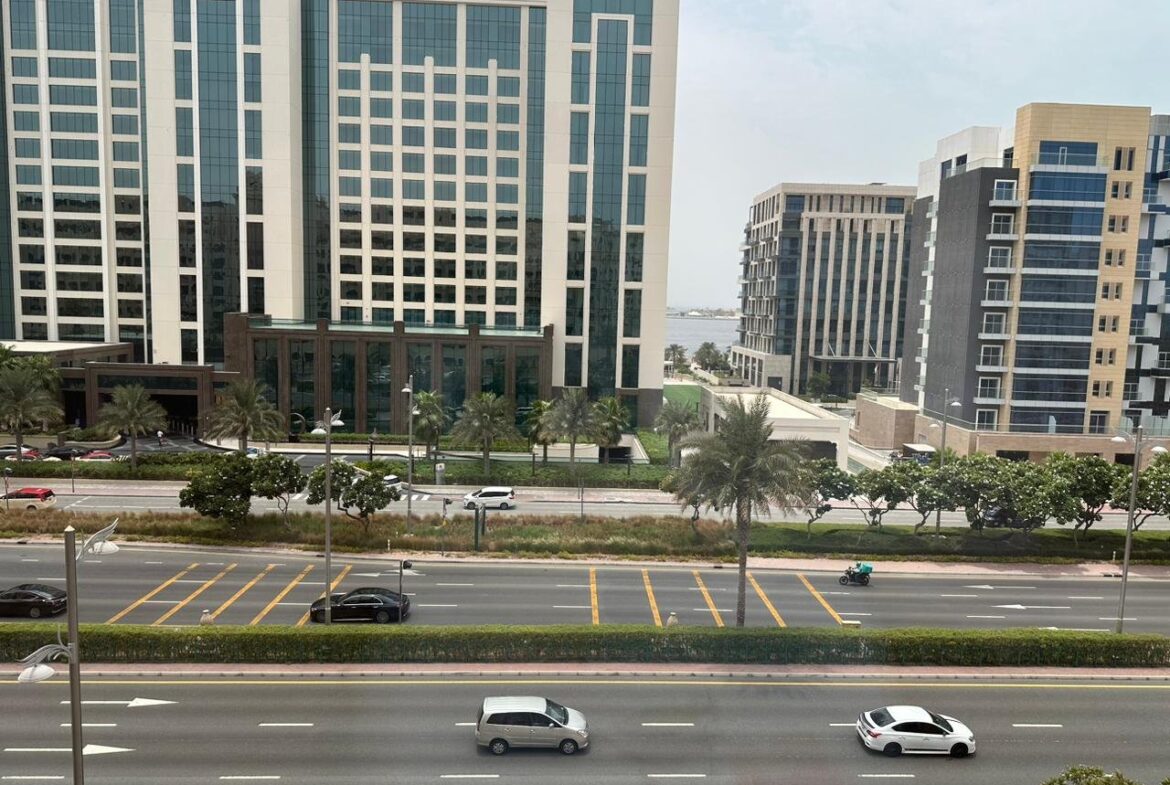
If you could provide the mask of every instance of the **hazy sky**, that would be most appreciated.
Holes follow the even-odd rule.
[[[676,133],[668,303],[674,306],[738,305],[739,247],[751,197],[782,181],[916,183],[918,162],[932,155],[936,139],[972,125],[1013,125],[1015,108],[1030,101],[1150,105],[1156,113],[1170,113],[1170,0],[681,0]]]

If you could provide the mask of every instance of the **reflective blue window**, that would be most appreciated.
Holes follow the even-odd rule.
[[[243,0],[244,34],[244,43],[247,45],[261,45],[261,20],[260,16],[261,0]]]
[[[136,189],[140,187],[140,175],[138,169],[114,168],[114,184],[116,188],[123,188]],[[94,185],[98,184],[95,181]]]
[[[14,130],[19,131],[40,131],[39,112],[34,112],[18,111],[13,113],[14,126]],[[95,126],[96,124],[96,115],[95,117]]]
[[[67,112],[52,112],[50,116],[51,129],[56,132],[77,133],[97,133],[97,115],[93,113]]]
[[[421,73],[411,72],[404,72],[402,75],[402,86],[403,92],[410,93],[425,93],[425,75]]]
[[[180,163],[177,168],[178,209],[182,212],[195,212],[195,198],[196,200],[194,166],[190,164]]]
[[[436,127],[433,132],[434,134],[434,147],[439,148],[452,149],[457,146],[457,136],[455,128],[441,127]]]
[[[500,177],[515,178],[519,176],[519,159],[514,157],[498,157],[496,160],[496,176]]]
[[[501,124],[518,125],[520,121],[519,118],[519,105],[502,103],[497,105],[497,122]]]
[[[629,185],[627,217],[629,225],[643,225],[645,221],[645,198],[646,176],[641,174],[629,174]]]
[[[634,54],[632,58],[631,89],[631,106],[649,107],[651,64],[651,54]]]
[[[527,39],[526,140],[525,218],[524,310],[523,315],[524,324],[532,326],[541,324],[543,218],[544,120],[546,42],[546,12],[545,8],[529,7]]]
[[[355,177],[339,177],[339,194],[342,196],[352,196],[359,197],[362,195],[361,182],[361,178]]]
[[[1098,159],[1097,155],[1098,147],[1095,142],[1075,142],[1042,140],[1040,144],[1038,163],[1050,165],[1075,165],[1094,166],[1098,164]]]
[[[358,63],[362,53],[369,53],[371,63],[387,65],[392,64],[393,17],[393,4],[379,0],[339,0],[337,7],[338,29],[338,61],[343,62]]]
[[[1025,242],[1023,266],[1037,268],[1097,269],[1099,265],[1100,247],[1099,243],[1035,241]]]
[[[1097,280],[1093,277],[1080,277],[1038,276],[1023,275],[1020,296],[1021,301],[1031,302],[1094,303],[1097,298]]]
[[[30,158],[39,159],[41,154],[40,139],[17,138],[15,141],[15,155],[19,158]]]
[[[515,131],[497,131],[497,149],[507,151],[519,151],[519,133]]]
[[[192,59],[190,50],[175,50],[174,55],[175,81],[175,98],[190,100],[193,94],[192,85]]]
[[[111,88],[111,106],[118,108],[137,108],[138,104],[137,89],[133,88]]]
[[[435,100],[433,106],[434,116],[433,120],[441,122],[456,122],[456,103],[452,101],[445,101]]]
[[[451,175],[456,175],[457,160],[455,155],[437,154],[434,157],[434,174]]]
[[[590,104],[590,52],[583,52],[573,51],[572,57],[571,102],[575,104]]]
[[[245,102],[258,102],[262,101],[261,80],[261,55],[257,53],[244,53],[244,86]]]
[[[403,119],[414,120],[425,120],[425,105],[424,101],[416,99],[407,99],[402,101],[402,113]]]
[[[640,347],[636,345],[622,346],[622,356],[621,387],[628,389],[638,389],[639,377],[638,373],[640,358]],[[640,296],[640,292],[634,293]]]
[[[112,130],[115,135],[138,135],[138,115],[112,115]]]
[[[403,63],[410,65],[423,65],[426,57],[433,57],[435,65],[441,67],[454,67],[456,63],[457,21],[458,6],[454,5],[409,2],[402,4],[403,42]]]
[[[369,104],[370,106],[370,117],[381,119],[388,119],[393,117],[393,100],[389,98],[370,98]]]
[[[436,201],[449,202],[457,201],[457,194],[456,183],[451,181],[434,181],[434,198]]]
[[[97,187],[99,183],[99,170],[95,167],[73,166],[53,166],[53,185],[60,185]]]
[[[40,165],[16,165],[16,180],[17,184],[26,185],[40,185],[42,182],[41,169]]]
[[[515,184],[497,183],[496,188],[496,202],[502,204],[518,204],[518,186]]]
[[[57,160],[98,160],[98,142],[94,140],[66,139],[53,139],[51,143],[52,147],[52,157]]]
[[[629,165],[634,166],[647,166],[648,130],[648,116],[635,114],[630,116],[630,142]]]
[[[634,32],[633,36],[635,45],[652,45],[653,0],[574,0],[573,21],[573,43],[589,43],[592,39],[592,15],[596,13],[630,15],[634,16]]]
[[[177,42],[191,42],[191,0],[173,0],[173,22],[174,40]]]
[[[393,88],[392,72],[378,71],[370,71],[370,89],[374,92],[392,92]]]
[[[340,150],[338,154],[338,163],[339,169],[346,170],[361,170],[361,156],[360,151],[354,150]]]
[[[487,203],[487,184],[480,182],[469,182],[465,183],[465,201],[477,203]]]
[[[360,144],[361,140],[361,126],[358,124],[348,124],[344,123],[339,125],[338,130],[338,142],[348,144]]]
[[[420,153],[403,153],[402,158],[402,163],[403,171],[407,173],[414,173],[421,174],[426,172],[426,158],[424,154]]]
[[[628,233],[626,237],[625,268],[625,281],[630,282],[642,282],[644,235],[640,233]]]
[[[520,67],[520,9],[494,6],[468,5],[466,30],[467,48],[467,67],[487,69],[489,60],[496,60],[499,68],[516,70]]]
[[[519,97],[520,93],[520,83],[519,78],[513,77],[499,76],[497,79],[497,95],[500,97]]]
[[[1087,336],[1092,335],[1094,315],[1093,310],[1064,310],[1052,308],[1037,309],[1021,308],[1018,315],[1017,335],[1031,335],[1038,336],[1061,335],[1068,336],[1072,335]]]
[[[47,0],[46,5],[49,48],[55,50],[96,51],[94,12],[93,0]]]
[[[403,189],[402,197],[406,199],[422,200],[426,200],[426,180],[405,179],[402,181]]]
[[[139,159],[139,147],[137,142],[123,142],[115,141],[113,144],[113,157],[115,161],[124,162],[137,162]]]
[[[388,125],[370,125],[370,134],[371,144],[388,146],[393,144],[393,127]]]
[[[487,131],[482,129],[469,129],[465,129],[465,147],[469,149],[487,149]]]
[[[488,120],[488,104],[480,102],[468,102],[465,107],[466,122],[486,123]]]
[[[194,156],[194,135],[193,110],[188,107],[176,107],[176,154],[180,156]]]
[[[352,69],[343,69],[338,71],[338,89],[345,90],[361,90],[361,71]]]
[[[259,159],[263,157],[262,148],[262,121],[261,110],[246,110],[245,115],[245,157],[251,159]]]
[[[453,95],[457,93],[457,78],[455,74],[441,73],[434,74],[434,92],[437,94],[449,94]]]
[[[35,0],[11,0],[10,7],[11,18],[10,20],[11,32],[10,40],[12,49],[22,49],[33,50],[37,49],[36,14]]]
[[[1073,235],[1101,235],[1103,208],[1048,207],[1033,207],[1028,210],[1026,232],[1031,233]]]
[[[466,176],[481,176],[486,177],[488,168],[487,161],[487,157],[483,156],[467,156],[465,160]]]
[[[421,126],[404,126],[402,129],[402,145],[408,147],[425,147],[425,127]]]
[[[582,223],[586,222],[587,190],[587,174],[582,172],[571,172],[569,176],[569,196],[568,219],[570,223]]]
[[[39,94],[37,85],[33,84],[13,84],[13,104],[39,104]],[[51,87],[51,93],[55,98],[59,93],[53,93],[53,87]],[[60,101],[54,100],[53,103],[60,103]],[[96,93],[94,93],[94,98],[96,103]],[[93,92],[93,87],[88,89]]]
[[[115,81],[137,81],[137,63],[134,61],[120,60],[111,61],[111,79]]]
[[[110,0],[110,51],[114,53],[136,53],[137,9],[137,0]]]
[[[389,172],[393,171],[393,154],[389,152],[371,151],[370,156],[370,170],[377,172]]]
[[[371,196],[375,198],[393,198],[393,180],[388,178],[371,178],[370,182],[371,186]]]
[[[96,79],[96,60],[89,58],[73,58],[49,57],[49,73],[50,77],[77,79]]]
[[[488,77],[479,75],[466,75],[465,88],[467,95],[474,96],[485,96],[489,95]]]
[[[343,96],[339,96],[338,101],[338,115],[344,117],[360,117],[361,113],[360,108],[360,98],[356,97]]]
[[[1066,172],[1061,173],[1040,171],[1032,173],[1029,184],[1029,199],[1085,201],[1104,202],[1106,193],[1106,174],[1101,174]]]
[[[37,59],[33,57],[12,57],[12,75],[15,77],[36,77],[38,72],[37,65]]]

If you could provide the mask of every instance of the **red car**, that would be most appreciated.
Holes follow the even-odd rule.
[[[6,445],[0,448],[0,455],[3,455],[6,460],[14,461],[18,460],[17,449],[16,445]],[[34,448],[24,445],[21,451],[23,454],[23,460],[39,460],[41,456],[40,452]]]
[[[109,462],[117,460],[117,457],[108,452],[102,451],[92,451],[76,459],[80,461]]]

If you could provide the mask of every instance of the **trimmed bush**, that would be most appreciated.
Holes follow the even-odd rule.
[[[530,452],[529,444],[524,440],[497,440],[492,447],[493,452],[507,452],[526,453]],[[336,444],[369,444],[369,434],[361,433],[333,432],[331,441]],[[408,445],[410,435],[378,434],[373,439],[375,445]],[[439,438],[439,450],[463,450],[474,452],[477,448],[473,446],[459,445],[449,434]],[[325,444],[326,436],[308,433],[296,435],[300,443]],[[415,438],[416,447],[423,448],[424,444],[416,433]]]
[[[239,626],[173,628],[123,625],[81,625],[82,645],[86,663],[251,663],[584,662],[649,662],[670,663],[903,665],[1073,667],[1170,667],[1170,638],[1154,635],[1124,635],[1022,629],[998,631],[960,631],[920,629],[859,631],[836,628],[725,628],[621,626],[507,626],[437,627],[407,625],[387,627],[338,625],[333,627]],[[0,657],[12,662],[56,638],[56,624],[0,625]]]
[[[482,461],[475,459],[454,459],[445,455],[441,460],[446,465],[445,482],[452,485],[501,485],[555,487],[577,487],[579,480],[587,487],[640,488],[657,488],[668,473],[667,466],[647,465],[613,465],[578,463],[575,468],[569,464],[559,463],[542,466],[537,459],[535,473],[531,461],[491,461],[491,471],[485,475],[482,469]],[[405,478],[408,474],[405,461],[374,460],[373,464],[361,461],[358,465]],[[428,485],[434,482],[433,461],[419,459],[414,462],[414,480],[416,485]]]

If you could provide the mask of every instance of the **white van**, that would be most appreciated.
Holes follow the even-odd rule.
[[[479,713],[476,726],[476,741],[479,746],[486,747],[495,755],[502,755],[512,747],[542,747],[559,749],[563,754],[570,755],[588,746],[588,733],[586,719],[582,713],[542,697],[490,697],[485,699]]]

